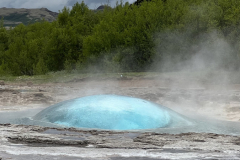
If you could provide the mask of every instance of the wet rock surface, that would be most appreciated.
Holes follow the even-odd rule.
[[[170,134],[164,134],[149,132],[126,132],[91,130],[80,130],[73,128],[64,129],[45,127],[8,124],[0,124],[0,159],[55,159],[89,159],[98,160],[102,159],[117,160],[147,159],[151,160],[156,159],[216,159],[220,158],[229,159],[240,159],[240,135],[235,136],[210,133],[192,133]],[[34,84],[5,84],[0,86],[0,111],[11,114],[11,111],[17,111],[41,107],[45,108],[50,105],[62,101],[79,97],[97,94],[113,94],[137,97],[155,102],[172,109],[183,114],[193,116],[199,115],[224,120],[239,122],[240,118],[240,86],[236,85],[230,85],[224,88],[214,85],[182,83],[179,80],[177,85],[169,84],[172,80],[160,79],[139,79],[129,79],[121,81],[117,80],[92,81],[82,81],[71,83],[57,84],[59,83],[38,85]]]
[[[73,158],[80,157],[84,158],[88,156],[93,158],[120,159],[127,156],[127,157],[137,155],[148,155],[149,159],[154,157],[166,157],[175,159],[195,158],[217,158],[221,157],[226,158],[240,158],[240,137],[238,136],[223,135],[210,133],[193,133],[171,134],[161,134],[149,132],[118,132],[110,131],[88,130],[80,130],[72,128],[66,129],[50,128],[34,126],[12,125],[6,124],[4,125],[0,125],[0,130],[1,134],[0,138],[1,142],[0,150],[13,157],[25,155],[25,157],[31,157],[30,154],[38,153],[38,155],[48,156],[50,157],[56,154],[59,155],[60,160],[63,152],[57,149],[62,148],[64,151],[65,155]],[[90,154],[81,154],[81,151],[87,152],[88,151],[93,153],[95,151],[98,156],[94,156]],[[49,153],[49,147],[51,150],[55,154]],[[137,154],[134,153],[138,150]]]

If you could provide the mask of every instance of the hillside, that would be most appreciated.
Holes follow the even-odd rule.
[[[55,20],[57,18],[58,14],[59,13],[53,12],[51,11],[46,8],[28,9],[23,8],[19,9],[13,8],[0,8],[0,17],[3,17],[4,19],[4,26],[13,26],[13,27],[21,23],[26,24],[24,25],[31,23],[44,19],[47,21],[51,22]]]

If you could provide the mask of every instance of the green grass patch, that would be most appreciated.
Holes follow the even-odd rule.
[[[226,72],[222,71],[208,72],[204,71],[194,72],[157,72],[136,72],[114,73],[68,73],[65,71],[59,71],[57,72],[50,72],[44,75],[24,76],[9,76],[11,75],[0,76],[0,81],[2,80],[8,83],[18,83],[31,82],[35,84],[54,83],[69,83],[85,81],[89,81],[96,80],[94,81],[103,80],[118,80],[145,79],[160,79],[158,80],[165,79],[174,80],[174,82],[185,80],[185,81],[214,84],[240,84],[240,74],[237,72]]]
[[[155,77],[159,75],[159,73],[155,72],[138,72],[118,73],[68,73],[65,71],[60,71],[56,72],[50,72],[44,75],[24,76],[0,76],[0,80],[4,80],[5,82],[14,83],[27,82],[31,81],[31,82],[40,84],[43,83],[66,83],[77,82],[83,80],[98,80],[113,79],[117,80],[123,78],[123,79],[126,78],[151,78]]]
[[[31,24],[36,22],[36,19],[31,19],[27,17],[28,13],[21,14],[17,13],[13,13],[7,16],[4,16],[4,20],[7,21],[16,22],[14,23],[21,22],[25,25]],[[4,24],[4,26],[10,26],[14,27],[18,25],[19,24],[15,24],[7,25],[9,24]]]

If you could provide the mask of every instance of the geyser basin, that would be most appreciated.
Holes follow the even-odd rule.
[[[33,120],[50,123],[52,123],[68,127],[87,128],[92,128],[112,130],[129,130],[150,129],[168,127],[173,127],[183,123],[189,123],[186,119],[181,116],[173,111],[167,108],[151,102],[141,99],[123,96],[111,95],[96,95],[65,101],[49,107],[50,108],[45,109],[33,117]]]

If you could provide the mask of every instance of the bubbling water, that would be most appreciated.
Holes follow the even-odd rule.
[[[133,130],[150,129],[175,127],[189,122],[187,119],[175,112],[167,108],[157,104],[141,99],[131,97],[112,95],[92,95],[94,96],[89,96],[66,101],[57,104],[49,107],[45,109],[33,117],[33,120],[42,122],[51,123],[67,127],[104,129],[109,130]]]

